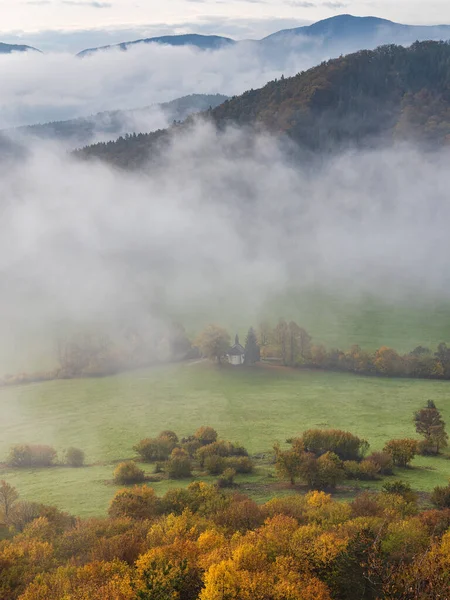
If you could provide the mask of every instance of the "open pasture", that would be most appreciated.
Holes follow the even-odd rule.
[[[134,456],[132,446],[142,438],[156,435],[163,429],[173,429],[181,436],[191,434],[202,424],[214,426],[223,438],[242,443],[253,454],[268,452],[275,441],[282,441],[311,427],[346,429],[367,439],[373,449],[381,449],[385,441],[394,438],[414,436],[413,413],[430,399],[434,400],[441,410],[445,420],[450,423],[450,382],[424,381],[359,377],[345,374],[258,367],[251,369],[220,368],[207,362],[199,362],[160,367],[107,378],[52,382],[0,390],[0,421],[3,425],[0,438],[0,457],[6,457],[10,445],[18,443],[51,444],[60,452],[72,445],[86,451],[88,467],[79,469],[57,467],[44,470],[2,470],[0,476],[16,486],[23,498],[54,504],[75,514],[86,515],[104,514],[116,487],[110,483],[115,462]],[[450,476],[450,461],[445,458],[415,458],[414,469],[397,472],[419,490],[430,491],[435,485],[444,485]],[[240,482],[247,481],[254,496],[261,500],[268,494],[267,485],[276,481],[270,477],[271,466],[264,461],[253,476],[241,476]],[[154,485],[158,494],[181,483],[165,481]],[[146,465],[146,472],[152,473],[154,465]]]

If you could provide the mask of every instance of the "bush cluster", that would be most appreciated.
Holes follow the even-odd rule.
[[[406,468],[413,459],[419,453],[419,446],[417,440],[406,438],[404,439],[398,439],[390,440],[384,447],[383,451],[391,456],[395,466]]]
[[[66,450],[65,455],[65,462],[69,467],[79,468],[83,466],[85,461],[85,455],[83,451],[77,448],[71,447]]]
[[[114,472],[114,483],[121,485],[126,485],[143,482],[145,479],[145,475],[144,471],[137,466],[135,462],[131,461],[127,461],[119,464],[116,468]]]
[[[217,432],[212,427],[204,426],[198,429],[195,434],[179,440],[178,436],[172,431],[162,431],[157,438],[148,438],[140,441],[134,448],[142,461],[149,462],[157,462],[156,472],[165,471],[169,478],[175,479],[191,478],[194,461],[198,461],[198,466],[212,475],[221,475],[226,469],[231,469],[236,473],[251,473],[253,469],[253,464],[245,447],[223,440],[219,440]]]
[[[348,432],[334,429],[325,430],[317,429],[313,429],[304,432],[301,438],[294,440],[295,445],[301,445],[306,452],[310,452],[317,456],[330,452],[335,453],[342,461],[354,461],[361,460],[369,448],[368,442]]]
[[[50,446],[42,445],[14,445],[11,449],[6,461],[8,466],[18,468],[50,467],[54,465],[57,457],[57,453],[55,449]]]

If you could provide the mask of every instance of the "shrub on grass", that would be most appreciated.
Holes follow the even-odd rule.
[[[133,447],[133,449],[140,457],[145,462],[164,461],[168,459],[175,445],[173,441],[167,437],[159,437],[157,438],[149,438],[141,440],[138,444]]]
[[[174,446],[179,443],[179,439],[176,433],[170,430],[164,430],[159,434],[158,439],[166,439],[170,440],[173,444]]]
[[[194,436],[202,445],[206,445],[211,444],[217,441],[218,435],[216,431],[212,427],[204,426],[199,428],[196,432]]]
[[[410,502],[416,502],[417,498],[417,494],[413,490],[409,484],[399,480],[394,482],[389,482],[383,485],[382,489],[383,493],[387,494],[391,494],[401,496],[405,501]]]
[[[303,449],[314,454],[318,457],[328,452],[332,452],[342,460],[359,460],[363,458],[369,446],[367,441],[345,431],[331,429],[329,430],[312,429],[303,433],[302,437],[298,441],[303,447]]]
[[[253,472],[254,466],[252,461],[249,457],[243,456],[233,456],[226,459],[226,466],[233,469],[240,474],[248,474]]]
[[[361,480],[373,480],[377,479],[380,469],[379,465],[367,459],[361,462],[353,461],[348,461],[344,462],[344,466],[346,477],[350,479]]]
[[[182,441],[182,448],[186,450],[191,458],[192,458],[196,457],[197,451],[201,448],[201,444],[197,439],[193,438],[189,438]]]
[[[445,487],[435,487],[431,495],[431,502],[438,508],[442,509],[446,508],[450,508],[450,484]]]
[[[211,455],[213,456],[209,456],[205,459],[204,466],[207,472],[212,475],[220,475],[224,471],[227,466],[227,463],[225,458],[221,456],[215,455]]]
[[[192,468],[190,458],[188,453],[183,449],[179,448],[175,448],[172,453],[170,460],[167,465],[167,473],[170,479],[180,479],[187,478],[191,477],[192,473]]]
[[[114,481],[116,484],[125,485],[136,483],[142,483],[145,479],[145,474],[143,470],[139,469],[135,462],[131,461],[126,461],[128,462],[123,462],[118,465],[114,472]]]
[[[351,508],[353,517],[373,517],[378,516],[382,514],[383,510],[382,506],[378,503],[376,495],[372,493],[366,491],[356,497],[354,501],[349,504]]]
[[[19,495],[16,489],[5,481],[0,481],[0,518],[3,522],[7,522],[16,503],[19,497]]]
[[[49,446],[41,445],[17,445],[12,447],[8,456],[7,461],[8,466],[19,468],[44,467],[49,467],[53,466],[57,456],[55,449]]]
[[[331,452],[328,452],[317,459],[318,475],[318,482],[320,489],[335,488],[345,477],[345,473],[343,463],[337,455]]]
[[[85,459],[85,455],[83,451],[77,448],[71,447],[65,453],[65,462],[68,466],[76,468],[83,467]]]
[[[113,518],[152,519],[159,514],[159,501],[153,489],[147,486],[135,486],[134,488],[121,490],[116,493],[110,504],[108,512],[109,516]]]
[[[236,475],[236,471],[232,468],[228,468],[224,470],[224,472],[218,477],[217,484],[218,488],[230,488],[234,486],[234,479]]]
[[[236,446],[228,441],[220,440],[210,444],[202,446],[197,450],[196,455],[197,460],[199,460],[201,466],[203,467],[206,459],[209,456],[215,455],[224,457],[237,456],[249,456],[244,447]]]
[[[365,459],[372,462],[379,467],[379,473],[382,475],[392,475],[394,466],[393,461],[391,454],[384,452],[374,452]]]
[[[415,439],[397,439],[391,440],[384,446],[383,452],[390,454],[392,458],[394,465],[405,468],[411,462],[418,452],[418,443]]]

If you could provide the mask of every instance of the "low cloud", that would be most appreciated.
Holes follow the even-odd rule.
[[[436,155],[424,155],[411,147],[350,152],[316,166],[292,160],[279,140],[263,135],[253,137],[232,128],[219,134],[209,125],[200,123],[175,141],[161,160],[138,175],[120,172],[99,164],[73,161],[56,149],[39,147],[29,160],[1,174],[2,218],[0,224],[0,325],[2,332],[0,351],[0,371],[6,371],[15,351],[41,347],[30,343],[30,337],[38,332],[48,345],[63,325],[108,326],[181,315],[189,327],[202,320],[236,319],[255,322],[269,300],[294,289],[299,293],[318,288],[337,296],[356,298],[367,293],[387,301],[408,304],[420,297],[450,299],[450,280],[446,274],[450,242],[446,225],[450,220],[448,150]]]
[[[248,89],[258,87],[282,74],[291,75],[314,64],[327,55],[319,51],[298,53],[295,48],[279,53],[257,47],[249,43],[225,50],[206,52],[186,47],[170,47],[153,44],[134,47],[125,53],[120,51],[100,52],[83,60],[65,54],[0,56],[2,75],[0,129],[40,122],[67,119],[107,110],[128,109],[162,102],[193,93],[223,93],[227,95],[239,94]]]
[[[111,3],[107,2],[88,1],[86,2],[79,0],[62,0],[62,4],[76,6],[96,8],[100,9],[109,8],[113,6]]]

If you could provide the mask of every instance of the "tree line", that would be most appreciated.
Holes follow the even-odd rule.
[[[58,379],[68,379],[80,377],[102,377],[133,369],[145,367],[160,362],[172,362],[202,357],[225,363],[231,347],[231,336],[225,328],[215,324],[208,325],[194,339],[190,339],[182,325],[173,321],[150,335],[137,327],[130,329],[115,337],[102,333],[82,333],[58,339],[57,346],[58,368],[45,372],[5,375],[0,381],[0,385],[13,385]],[[245,365],[252,366],[261,361],[278,363],[284,366],[296,368],[312,368],[353,373],[360,375],[450,380],[450,347],[444,342],[439,344],[436,350],[419,345],[410,352],[402,354],[387,346],[382,346],[373,352],[365,350],[358,345],[354,345],[348,350],[334,348],[328,349],[322,344],[316,344],[307,330],[295,322],[281,318],[275,326],[266,321],[261,323],[258,328],[250,327],[245,338]]]
[[[386,485],[380,494],[364,492],[350,502],[335,501],[325,492],[315,491],[302,495],[277,497],[260,505],[244,495],[199,482],[191,483],[186,489],[172,489],[159,499],[151,487],[145,485],[120,489],[111,500],[107,518],[75,519],[53,507],[42,505],[27,506],[13,487],[3,482],[0,486],[0,511],[9,525],[0,544],[0,597],[5,600],[250,600],[434,600],[447,598],[450,587],[450,509],[420,510],[416,496],[403,484]]]
[[[261,360],[296,368],[315,368],[334,371],[348,372],[363,375],[433,379],[450,379],[450,347],[445,343],[440,343],[435,351],[422,345],[403,355],[388,346],[382,346],[373,352],[362,349],[359,345],[353,345],[348,351],[336,348],[328,349],[322,344],[316,344],[308,332],[294,321],[289,322],[281,318],[275,326],[267,322],[261,323],[258,329],[250,328],[246,338],[246,364],[253,365]],[[225,358],[230,346],[230,335],[224,328],[217,325],[208,325],[193,343],[204,356],[220,362]]]

